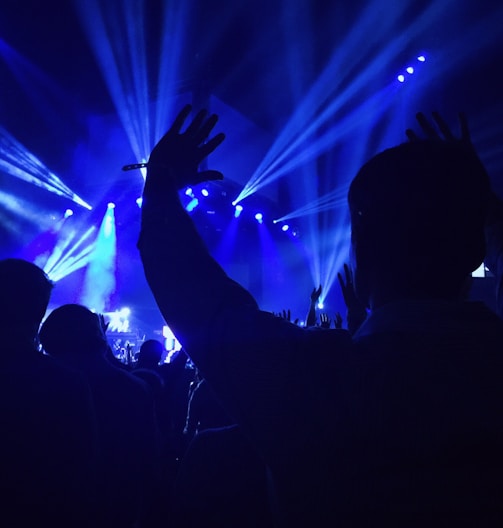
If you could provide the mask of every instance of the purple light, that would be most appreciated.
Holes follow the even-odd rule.
[[[397,78],[399,82],[403,83],[405,80],[405,79],[404,75],[400,74]]]

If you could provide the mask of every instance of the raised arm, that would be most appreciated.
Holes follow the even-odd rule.
[[[230,414],[266,454],[283,449],[280,444],[297,428],[300,420],[311,420],[308,412],[304,411],[306,395],[313,388],[306,373],[311,365],[305,363],[306,351],[305,330],[261,310],[250,293],[230,278],[208,252],[192,221],[179,200],[178,190],[208,178],[222,178],[221,174],[215,171],[197,172],[198,164],[223,141],[222,133],[208,140],[217,118],[200,112],[183,132],[182,128],[190,110],[186,107],[179,115],[170,129],[154,149],[148,163],[142,210],[142,225],[138,245],[146,277],[161,312],[174,333]],[[302,442],[301,435],[296,434],[295,442]]]

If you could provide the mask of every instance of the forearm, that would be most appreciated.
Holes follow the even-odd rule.
[[[205,336],[212,319],[222,308],[231,304],[247,304],[256,308],[256,303],[250,294],[227,276],[224,271],[208,252],[190,217],[181,204],[176,189],[166,187],[160,192],[150,192],[146,186],[142,210],[142,226],[138,245],[146,277],[162,314],[184,347],[193,355],[198,336]],[[197,323],[197,332],[193,331]]]

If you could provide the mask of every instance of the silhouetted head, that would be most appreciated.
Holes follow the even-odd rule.
[[[456,299],[467,276],[482,263],[485,253],[484,227],[490,190],[489,180],[486,171],[472,150],[459,143],[450,143],[438,141],[423,141],[399,145],[375,156],[362,167],[352,182],[348,194],[352,231],[351,240],[355,280],[358,296],[372,308],[395,299]]]
[[[3,334],[16,339],[35,340],[39,327],[47,308],[53,286],[44,271],[32,263],[19,259],[5,259],[0,261],[0,327]]]
[[[40,341],[45,351],[52,356],[61,358],[72,355],[103,355],[107,348],[107,341],[99,316],[83,306],[75,304],[66,304],[52,311],[42,325],[40,332]]]
[[[141,345],[138,357],[137,367],[140,368],[155,369],[158,365],[164,352],[164,349],[162,343],[156,340],[152,339],[151,340],[147,340]]]

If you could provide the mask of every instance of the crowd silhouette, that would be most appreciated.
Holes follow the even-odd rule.
[[[490,179],[471,142],[465,117],[460,115],[461,132],[458,137],[438,114],[417,116],[420,132],[406,131],[408,141],[378,154],[361,166],[347,193],[351,222],[351,263],[342,269],[338,279],[347,308],[345,330],[342,316],[315,313],[322,287],[312,289],[305,326],[291,322],[289,309],[277,314],[261,311],[252,295],[226,274],[208,251],[177,194],[183,187],[224,177],[217,170],[199,170],[200,163],[224,141],[223,133],[210,137],[218,118],[202,110],[185,126],[193,108],[185,106],[153,150],[147,166],[138,248],[147,280],[162,315],[184,348],[170,365],[162,364],[163,345],[154,339],[143,342],[135,369],[114,363],[102,318],[82,305],[68,304],[56,308],[44,320],[53,285],[38,266],[15,258],[0,260],[0,326],[5,337],[0,377],[3,461],[0,476],[3,526],[102,526],[113,527],[266,526],[499,526],[503,521],[503,454],[503,327],[501,301],[503,269],[503,204],[491,190]],[[498,314],[480,302],[466,301],[467,281],[483,261],[497,277]],[[438,274],[439,262],[449,273]]]

